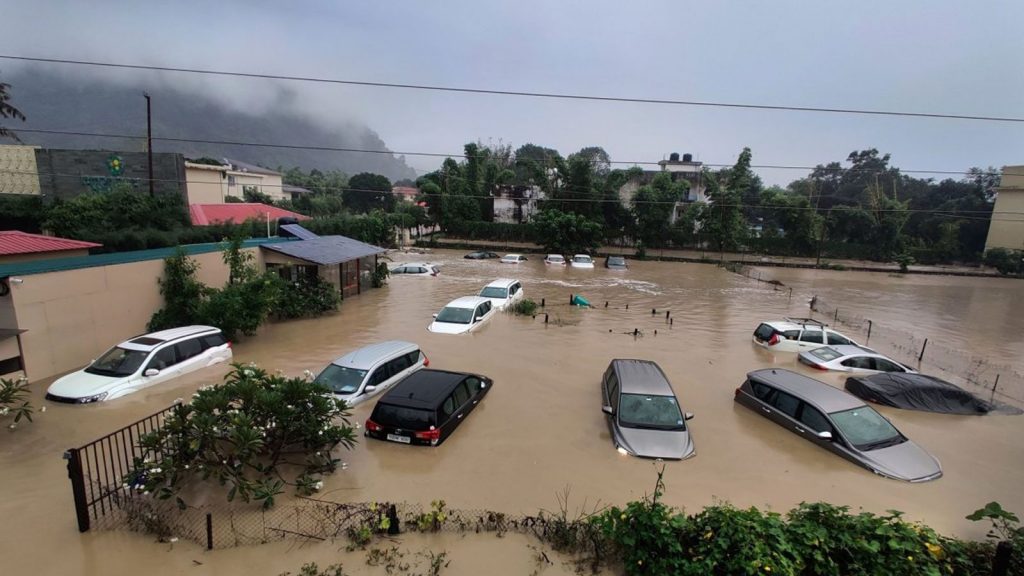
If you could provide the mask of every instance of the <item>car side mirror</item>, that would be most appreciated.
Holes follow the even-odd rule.
[[[373,392],[377,389],[377,385],[367,385],[364,389],[364,393],[368,393]]]
[[[831,432],[827,431],[817,432],[817,437],[824,440],[832,440],[833,437]]]
[[[611,405],[606,405],[602,407],[602,411],[606,414],[610,415],[614,415],[614,410]]]
[[[688,412],[684,414],[684,418],[685,420],[689,420],[693,419],[694,415],[695,414],[691,413]]]
[[[160,371],[160,370],[154,368],[150,368],[146,370],[145,371],[143,375],[146,377],[151,377],[159,375]]]
[[[438,314],[432,314],[432,318],[435,319],[437,318]]]

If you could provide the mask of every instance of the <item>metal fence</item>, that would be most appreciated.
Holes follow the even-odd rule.
[[[177,405],[173,405],[83,446],[67,450],[64,454],[71,483],[79,531],[86,532],[96,523],[112,517],[119,518],[122,507],[132,495],[124,485],[124,478],[134,467],[135,459],[143,457],[143,450],[138,446],[140,438],[144,435],[158,430],[162,427],[164,419]]]

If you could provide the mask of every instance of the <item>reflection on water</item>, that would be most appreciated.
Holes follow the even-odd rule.
[[[346,301],[335,316],[276,324],[234,347],[236,358],[297,375],[306,369],[317,371],[330,360],[361,345],[390,338],[418,342],[435,368],[480,372],[495,379],[494,389],[451,438],[436,450],[365,440],[350,452],[338,451],[350,468],[325,479],[326,498],[428,502],[441,497],[454,507],[499,509],[512,513],[555,507],[554,494],[569,485],[575,498],[618,504],[651,492],[655,475],[650,461],[622,456],[613,449],[602,415],[598,380],[612,358],[642,358],[657,361],[671,379],[684,409],[697,415],[690,423],[698,455],[691,460],[668,463],[666,502],[693,511],[718,499],[782,511],[802,501],[825,500],[879,512],[895,507],[944,531],[979,536],[981,532],[962,517],[992,499],[1023,512],[1024,417],[963,417],[879,409],[905,433],[942,460],[945,478],[916,486],[876,477],[733,403],[733,392],[751,369],[773,366],[796,370],[841,387],[839,376],[805,369],[790,354],[774,354],[750,343],[758,321],[805,313],[812,293],[865,310],[887,312],[886,323],[988,346],[999,359],[1018,363],[1024,310],[1018,286],[997,280],[930,278],[908,280],[846,272],[771,271],[794,290],[792,294],[706,264],[632,262],[627,272],[547,267],[538,258],[519,265],[461,259],[462,253],[441,251],[427,257],[401,254],[395,261],[429,260],[442,265],[439,277],[395,277],[388,287]],[[62,556],[42,559],[49,572],[75,571],[84,557],[92,558],[90,573],[103,574],[103,561],[94,554],[120,537],[101,533],[82,539],[76,532],[61,451],[161,408],[225,371],[216,367],[160,390],[146,391],[103,406],[54,406],[35,423],[0,441],[0,478],[12,497],[0,504],[4,518],[25,518],[23,525],[0,528],[0,538],[16,549],[61,548]],[[527,296],[547,306],[535,319],[499,314],[473,335],[451,336],[426,332],[431,315],[454,297],[471,294],[498,276],[522,279]],[[596,308],[569,306],[570,294],[583,294]],[[372,401],[353,410],[354,420],[363,421],[372,409]],[[152,548],[126,552],[146,559]],[[998,322],[983,325],[974,313]],[[249,550],[253,559],[269,552]]]

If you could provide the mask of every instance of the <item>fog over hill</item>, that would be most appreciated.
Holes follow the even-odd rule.
[[[379,150],[387,150],[385,143],[374,131],[365,125],[343,116],[340,102],[338,116],[319,120],[300,108],[293,93],[280,86],[261,88],[261,98],[255,99],[245,91],[254,89],[243,84],[236,85],[237,99],[221,85],[205,94],[200,83],[174,86],[165,78],[114,78],[107,75],[67,75],[41,67],[25,67],[0,75],[0,81],[11,84],[11,102],[27,116],[27,122],[7,122],[25,143],[54,148],[93,149],[140,151],[146,146],[143,139],[110,138],[31,133],[22,131],[27,128],[110,134],[146,135],[145,91],[152,96],[153,135],[157,137]],[[272,168],[336,169],[351,174],[365,171],[383,174],[393,180],[416,177],[403,157],[393,155],[163,141],[155,140],[154,150],[160,152],[179,152],[189,157],[226,157]]]

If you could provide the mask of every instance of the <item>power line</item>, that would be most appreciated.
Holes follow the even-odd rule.
[[[431,157],[448,158],[471,158],[465,152],[453,153],[379,150],[343,147],[251,142],[242,141],[163,137],[153,136],[153,140],[168,142],[256,147],[319,151]],[[894,170],[909,174],[970,175],[1019,175],[1014,173],[1004,173],[995,171],[972,172],[968,170],[931,170],[888,168],[884,170],[849,167],[830,167],[826,165],[811,166],[793,165],[765,165],[751,165],[751,169],[820,170],[827,172],[850,172],[885,173]],[[126,139],[145,139],[146,136],[46,129],[18,129],[18,133],[28,133]],[[619,161],[609,160],[609,164],[638,166],[643,165],[660,165],[659,161]],[[732,167],[735,163],[716,163],[700,162],[701,166],[720,168]],[[488,154],[478,154],[476,158],[487,158]]]
[[[953,114],[819,107],[736,103],[647,98],[620,97],[544,92],[457,87],[419,84],[375,82],[331,78],[278,75],[274,74],[119,63],[6,55],[0,55],[4,59],[45,63],[182,73],[332,84],[473,94],[481,94],[556,99],[597,101],[623,103],[766,110],[903,117],[1020,123],[1024,123],[1024,118]]]

